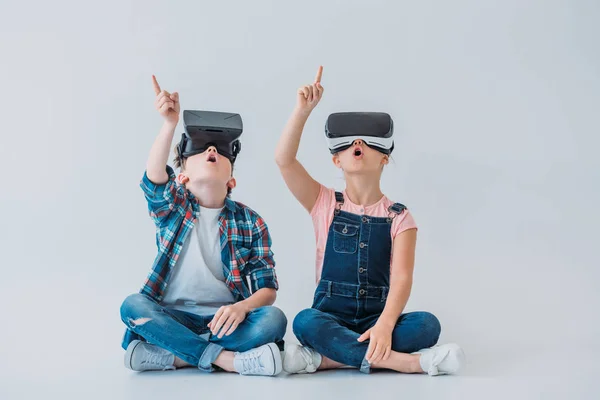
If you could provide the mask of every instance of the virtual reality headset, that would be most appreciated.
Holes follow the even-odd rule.
[[[204,152],[211,146],[215,146],[219,154],[225,156],[233,164],[241,149],[241,143],[239,139],[243,130],[242,120],[240,114],[208,111],[190,110],[184,110],[183,114],[183,118],[185,133],[183,133],[178,147],[179,156],[181,163],[188,157]]]
[[[325,132],[330,152],[333,154],[350,148],[355,140],[360,139],[368,146],[384,154],[388,155],[394,150],[393,131],[393,121],[390,115],[386,113],[374,112],[342,112],[329,115],[325,127]]]

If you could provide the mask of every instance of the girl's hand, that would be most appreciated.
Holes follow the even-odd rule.
[[[157,81],[156,77],[152,75],[153,86],[156,97],[155,102],[155,108],[159,111],[160,115],[164,117],[167,122],[177,125],[179,119],[180,107],[179,96],[177,92],[171,93],[161,89]]]
[[[320,83],[322,75],[323,69],[322,65],[319,68],[313,84],[300,87],[297,93],[297,102],[296,109],[302,113],[309,114],[316,106],[319,102],[322,96],[324,89]]]
[[[391,354],[392,334],[394,326],[378,321],[374,326],[361,335],[358,339],[359,342],[363,342],[369,338],[369,344],[365,358],[371,365],[378,363],[378,362],[387,360]]]

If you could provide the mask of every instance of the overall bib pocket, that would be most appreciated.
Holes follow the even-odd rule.
[[[346,223],[338,222],[333,222],[333,228],[334,234],[333,245],[334,251],[338,253],[342,253],[351,254],[357,251],[359,235],[359,226]]]

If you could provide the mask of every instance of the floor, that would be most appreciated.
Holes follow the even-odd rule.
[[[86,281],[76,274],[64,274],[60,280],[36,279],[28,280],[26,286],[7,286],[4,293],[7,300],[0,321],[0,400],[51,398],[56,399],[144,399],[281,399],[285,400],[330,398],[351,399],[380,398],[409,399],[477,399],[600,399],[600,352],[597,344],[598,332],[592,304],[587,308],[572,308],[570,312],[555,307],[513,308],[509,312],[493,309],[478,313],[473,308],[451,316],[444,316],[443,320],[450,321],[443,329],[441,342],[457,341],[465,351],[468,363],[460,375],[434,377],[381,372],[365,375],[355,370],[326,371],[310,375],[282,375],[274,378],[260,377],[244,377],[228,373],[204,374],[191,368],[174,371],[135,373],[123,367],[123,351],[119,346],[124,330],[118,310],[124,296],[115,292],[127,293],[127,284],[104,290],[105,285]],[[283,309],[291,316],[299,311],[284,303]],[[289,328],[286,341],[293,344],[296,340]],[[463,315],[478,315],[469,319]]]
[[[310,375],[281,375],[275,378],[259,377],[244,377],[227,373],[203,374],[196,370],[186,369],[175,371],[135,373],[124,369],[122,365],[122,352],[118,347],[105,348],[90,346],[66,350],[60,358],[41,364],[35,360],[21,360],[12,368],[4,362],[0,388],[0,399],[56,398],[115,399],[142,399],[146,400],[172,398],[217,398],[282,399],[287,400],[321,398],[363,399],[381,395],[382,398],[429,399],[439,398],[448,399],[600,399],[599,369],[592,352],[585,351],[591,343],[576,351],[557,351],[546,348],[519,345],[482,348],[467,346],[468,364],[460,376],[429,377],[425,375],[405,375],[388,372],[376,372],[367,376],[355,370],[326,371]],[[88,360],[76,366],[77,360]],[[45,343],[46,348],[51,348],[53,343]]]

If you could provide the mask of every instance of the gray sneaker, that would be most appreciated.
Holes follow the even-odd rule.
[[[134,371],[163,370],[175,370],[174,363],[175,357],[172,353],[157,346],[138,340],[134,340],[128,345],[124,359],[125,367]]]
[[[282,362],[281,353],[278,347],[274,342],[242,353],[235,353],[234,362],[234,367],[236,371],[242,375],[250,375],[273,376],[278,375],[282,369]]]

